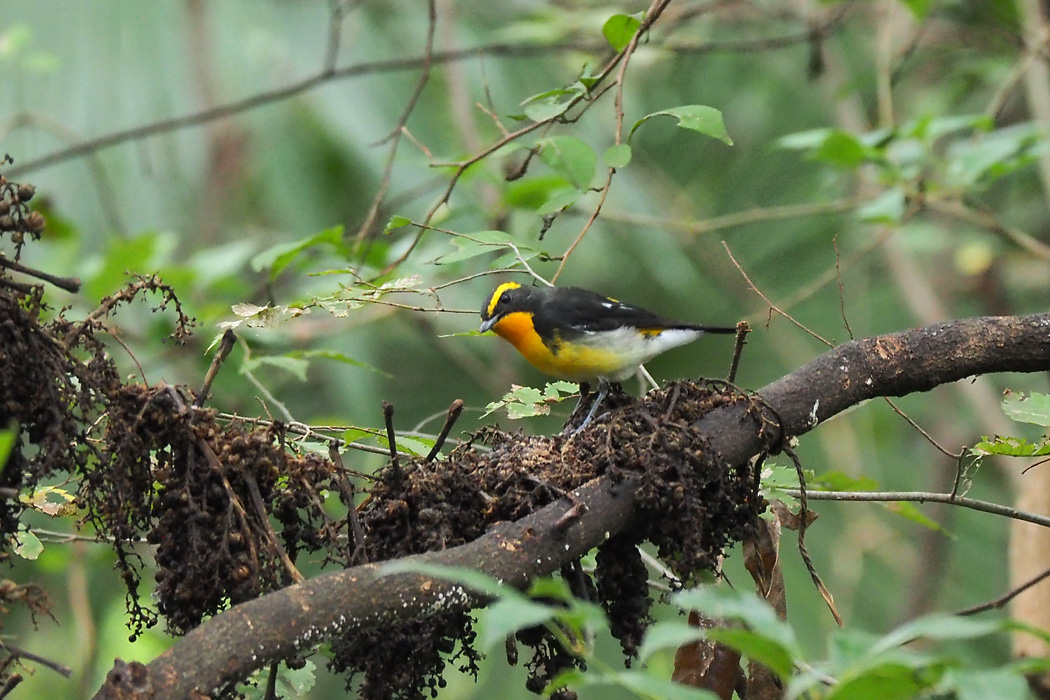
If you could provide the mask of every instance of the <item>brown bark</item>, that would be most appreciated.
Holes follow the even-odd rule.
[[[843,410],[876,396],[903,396],[976,375],[994,372],[1050,371],[1050,314],[1016,317],[991,317],[960,320],[843,344],[759,391],[766,409],[758,410],[745,402],[728,404],[703,416],[696,424],[728,464],[739,464],[764,451],[777,449],[784,437],[802,435]],[[429,616],[457,606],[477,605],[481,599],[458,585],[413,573],[394,574],[381,578],[381,566],[369,565],[328,573],[236,607],[205,622],[136,673],[112,673],[95,698],[145,698],[135,688],[148,688],[152,700],[189,697],[210,692],[291,653],[318,645],[337,633]],[[552,573],[623,529],[630,522],[633,503],[632,479],[615,485],[600,477],[579,488],[574,495],[585,510],[561,500],[519,521],[500,524],[480,539],[457,548],[411,557],[415,561],[473,568],[520,588],[533,578]],[[569,508],[576,508],[574,518],[562,520]],[[121,683],[134,680],[135,689]]]

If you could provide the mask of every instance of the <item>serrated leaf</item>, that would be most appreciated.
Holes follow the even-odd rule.
[[[571,136],[555,136],[540,140],[540,158],[545,164],[579,190],[583,191],[589,188],[597,167],[597,155],[591,147],[581,139]]]
[[[678,119],[678,126],[687,129],[715,138],[729,145],[733,143],[726,130],[721,112],[714,108],[702,105],[685,105],[648,114],[639,120],[632,126],[628,138],[645,122],[654,117],[661,116],[671,116]]]
[[[1050,443],[1044,438],[1040,443],[1030,443],[1023,438],[1007,436],[996,436],[992,438],[985,437],[970,449],[971,454],[978,456],[995,455],[1017,457],[1029,457],[1050,455]]]
[[[640,26],[644,13],[631,14],[613,14],[603,25],[602,30],[603,35],[615,51],[619,52],[627,47]]]
[[[1019,393],[1010,392],[1002,401],[1002,408],[1004,413],[1013,420],[1020,422],[1032,423],[1044,427],[1050,426],[1050,395],[1034,392],[1029,396]]]
[[[629,144],[616,144],[611,146],[604,152],[603,159],[607,167],[614,168],[622,168],[630,163],[632,156],[632,150]]]

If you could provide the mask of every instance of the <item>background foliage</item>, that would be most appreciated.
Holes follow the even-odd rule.
[[[463,169],[446,202],[438,207],[457,169],[533,118],[557,115],[574,96],[594,97],[587,84],[626,37],[604,23],[616,14],[627,29],[643,3],[437,3],[429,70],[424,67],[429,23],[423,4],[403,2],[158,2],[7,0],[0,29],[0,144],[16,161],[5,173],[34,183],[49,226],[43,242],[25,249],[24,263],[84,280],[78,296],[48,289],[49,303],[85,314],[133,273],[160,273],[199,322],[196,337],[184,348],[162,343],[173,321],[139,306],[123,310],[115,322],[149,381],[200,385],[220,323],[236,324],[241,341],[214,387],[212,405],[223,411],[289,417],[312,425],[381,426],[381,400],[395,404],[398,429],[434,433],[453,398],[466,401],[462,431],[506,416],[481,416],[513,383],[542,387],[544,380],[500,342],[460,334],[476,328],[479,303],[502,276],[486,273],[527,263],[541,276],[611,294],[686,320],[723,324],[746,318],[754,327],[738,383],[756,388],[805,362],[830,343],[965,315],[1045,310],[1048,272],[1045,128],[1032,120],[1040,92],[1026,83],[1044,61],[1038,15],[1024,2],[672,2],[635,51],[618,87],[563,113],[572,119],[530,132]],[[925,611],[953,611],[1005,592],[1007,523],[986,514],[922,508],[940,527],[925,527],[901,507],[827,503],[809,535],[810,550],[850,627],[879,635]],[[86,542],[54,542],[37,559],[17,562],[10,577],[41,580],[53,594],[55,618],[32,623],[16,610],[4,631],[77,670],[73,684],[41,670],[23,686],[27,696],[81,696],[98,685],[113,656],[147,659],[168,641],[154,632],[128,647],[121,593],[105,549]],[[872,403],[816,431],[799,449],[804,465],[837,486],[849,477],[894,490],[950,490],[957,467],[884,403]],[[952,451],[994,433],[1036,435],[1005,420],[996,399],[1000,389],[1044,390],[1042,379],[1000,377],[899,402],[905,412]],[[787,556],[790,621],[808,655],[822,657],[833,623],[797,557]],[[713,338],[652,362],[656,378],[724,375],[730,348]],[[655,116],[630,133],[630,159],[620,145],[642,117],[689,104],[719,109],[733,145],[700,134],[673,115]],[[970,496],[1008,503],[1016,463],[987,461],[967,474]],[[954,652],[995,666],[1009,655],[1006,635],[972,636]],[[480,685],[452,676],[446,697],[487,697],[506,672],[498,664],[484,666]],[[556,403],[551,416],[522,422],[524,431],[557,431],[569,408]],[[220,118],[178,119],[253,98],[258,103]],[[768,309],[740,271],[773,303],[813,331],[810,335]],[[93,140],[149,125],[149,132],[108,145]],[[351,452],[354,469],[373,470],[382,458]],[[96,147],[49,162],[48,155],[86,141]],[[395,216],[440,228],[383,227]],[[315,697],[327,697],[340,682],[322,675]],[[112,350],[129,375],[138,367],[116,343]],[[736,583],[747,577],[731,557],[727,570]],[[373,283],[412,291],[380,296]],[[40,516],[42,530],[70,530]],[[605,193],[608,163],[619,165]],[[669,651],[649,661],[669,665]]]

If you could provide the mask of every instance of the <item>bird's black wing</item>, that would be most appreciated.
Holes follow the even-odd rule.
[[[556,320],[561,324],[579,332],[590,332],[614,330],[622,327],[643,328],[676,328],[702,330],[709,330],[713,332],[735,332],[734,328],[722,329],[684,323],[665,318],[645,309],[618,301],[584,289],[569,287],[554,289],[544,305],[544,318],[537,319],[538,323]]]

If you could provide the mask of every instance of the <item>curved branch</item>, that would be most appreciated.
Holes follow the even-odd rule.
[[[845,409],[877,396],[902,396],[982,373],[1050,371],[1050,313],[1030,316],[967,319],[850,342],[835,348],[759,391],[767,410],[756,412],[754,404],[730,403],[705,415],[697,424],[728,463],[738,464],[765,450],[776,450],[785,435],[801,435]],[[416,574],[386,575],[379,586],[380,567],[370,564],[323,575],[235,607],[205,622],[148,665],[118,662],[95,698],[147,698],[189,698],[196,691],[208,694],[273,661],[317,645],[339,633],[434,615],[443,611],[477,604],[480,599],[458,585]],[[411,557],[414,561],[474,568],[520,588],[533,578],[552,573],[630,525],[633,508],[632,479],[614,485],[600,477],[575,490],[576,505],[561,500],[519,521],[501,523],[479,539],[460,547]]]

